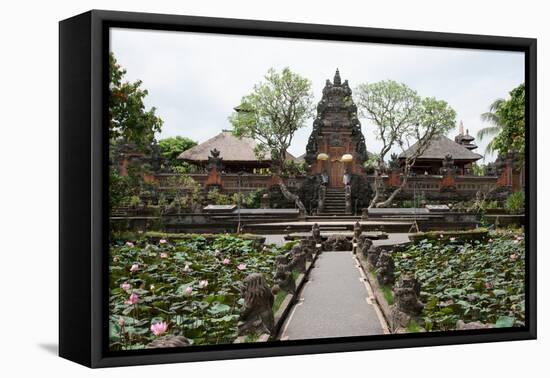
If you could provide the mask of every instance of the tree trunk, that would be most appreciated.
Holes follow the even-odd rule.
[[[403,177],[403,180],[400,186],[394,190],[390,196],[384,201],[379,203],[376,203],[375,207],[378,208],[385,207],[391,204],[395,198],[403,189],[407,183],[408,179],[408,175],[407,175]]]
[[[380,176],[377,171],[375,173],[374,190],[375,194],[370,203],[368,207],[369,209],[375,207],[379,198],[380,198],[380,186],[379,184]]]
[[[298,196],[290,192],[284,183],[284,182],[281,177],[279,185],[282,193],[285,198],[290,201],[293,201],[298,208],[301,214],[306,214],[306,209],[304,205]]]

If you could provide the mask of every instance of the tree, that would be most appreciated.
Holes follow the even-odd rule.
[[[189,170],[188,164],[177,159],[180,154],[188,149],[197,145],[197,143],[189,138],[180,136],[171,137],[159,140],[159,144],[161,155],[169,161],[170,165],[173,170],[177,170],[183,173],[181,168],[185,171]]]
[[[268,151],[271,155],[272,165],[272,170],[276,175],[280,175],[286,159],[287,151],[291,144],[295,133],[298,129],[305,126],[306,120],[313,116],[314,107],[310,81],[293,72],[287,66],[280,74],[271,68],[264,77],[265,81],[256,84],[250,94],[243,97],[237,111],[229,119],[233,127],[233,134],[240,137],[246,136],[255,139],[258,143],[258,147],[255,152],[259,159],[263,158]],[[301,210],[305,212],[305,208],[297,196],[289,191],[281,179],[281,190],[287,199],[294,201]]]
[[[117,62],[112,52],[109,56],[110,93],[109,100],[109,133],[111,142],[123,138],[126,142],[134,144],[140,149],[148,152],[150,146],[154,139],[154,134],[160,132],[163,124],[162,120],[155,114],[156,108],[152,107],[147,111],[143,101],[148,94],[147,90],[141,88],[142,81],[138,80],[132,83],[123,80],[127,72]]]
[[[481,119],[486,122],[491,124],[491,125],[481,129],[478,131],[477,136],[480,141],[487,137],[494,137],[502,130],[502,126],[500,122],[499,118],[497,114],[498,110],[504,102],[504,100],[499,98],[492,103],[489,108],[489,111],[482,114]],[[491,153],[495,151],[492,139],[486,146],[485,153]]]
[[[525,152],[525,85],[521,84],[510,92],[510,98],[504,101],[497,110],[497,114],[499,121],[502,126],[502,129],[492,142],[495,148],[500,154],[504,155],[510,152],[517,153],[522,159]]]
[[[520,157],[524,155],[525,141],[525,85],[521,84],[511,91],[509,99],[497,99],[490,105],[489,112],[483,113],[480,118],[492,125],[482,129],[478,132],[477,137],[481,140],[488,135],[494,137],[487,146],[486,151],[490,153],[496,151],[504,155],[510,152],[514,152],[518,153]]]
[[[404,84],[393,81],[383,81],[375,83],[361,85],[356,89],[357,103],[363,116],[371,121],[376,127],[376,137],[382,142],[377,167],[375,167],[375,194],[369,207],[387,207],[403,189],[407,183],[411,168],[415,163],[417,158],[423,154],[433,140],[443,135],[454,127],[455,123],[456,112],[444,101],[430,97],[422,98],[413,90]],[[395,189],[386,200],[381,200],[383,188],[380,175],[385,168],[385,157],[391,150],[398,148],[403,152],[408,151],[404,156],[403,167],[403,179],[400,186]]]
[[[125,144],[130,144],[140,152],[147,154],[152,153],[151,148],[156,132],[160,132],[163,122],[155,113],[156,109],[152,107],[147,111],[143,101],[148,94],[148,90],[140,88],[143,83],[139,80],[132,83],[123,80],[127,72],[117,62],[112,52],[109,56],[109,73],[110,83],[109,87],[110,93],[109,100],[109,128],[110,146],[109,153],[111,158],[116,149]],[[119,206],[128,201],[129,196],[138,196],[141,190],[148,186],[143,177],[149,170],[149,164],[131,164],[129,161],[128,176],[124,177],[120,176],[117,166],[111,166],[109,187],[110,191],[110,204],[112,208]]]

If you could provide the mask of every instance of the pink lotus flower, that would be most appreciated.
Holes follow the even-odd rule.
[[[132,248],[134,247],[134,243],[133,243],[129,241],[127,241],[126,244],[127,247]]]
[[[455,237],[451,237],[449,240],[452,242],[453,242],[457,239]]]
[[[223,261],[223,265],[224,264],[226,265],[230,263],[230,259],[229,258],[225,258]]]
[[[125,304],[133,305],[137,303],[139,301],[139,297],[137,293],[133,292],[130,296],[128,300],[124,302],[126,303]]]
[[[186,264],[183,269],[183,272],[189,272],[190,269],[189,264]]]
[[[242,263],[238,265],[237,268],[237,269],[241,270],[245,270],[247,266],[246,264]]]
[[[487,241],[490,243],[494,242],[493,241],[493,239],[491,238]]]
[[[208,280],[203,280],[199,281],[199,288],[206,288],[208,285]]]
[[[190,287],[187,287],[185,291],[187,295],[191,295],[193,291],[192,287],[188,286]]]
[[[123,282],[125,283],[121,284],[121,288],[126,291],[130,290],[132,286],[127,282]]]
[[[138,270],[139,270],[139,265],[137,264],[133,264],[130,269],[130,272],[134,272]]]
[[[522,236],[518,236],[520,235],[516,236],[516,240],[519,240],[520,241],[524,239],[524,237]]]
[[[169,255],[165,252],[161,252],[163,253],[160,253],[160,258],[167,258],[168,256]]]
[[[159,242],[159,244],[164,244],[168,242],[164,239],[160,239]]]
[[[485,288],[487,289],[491,289],[495,286],[490,282],[487,282],[486,284],[485,282]]]
[[[125,320],[121,315],[118,320],[118,323],[120,327],[124,327],[125,323]]]
[[[152,332],[155,336],[157,336],[166,332],[168,328],[168,324],[165,322],[160,322],[156,323],[153,323],[150,328]]]

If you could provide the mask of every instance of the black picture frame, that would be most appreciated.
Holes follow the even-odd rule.
[[[59,356],[90,367],[102,367],[273,356],[472,343],[536,339],[536,75],[537,49],[536,39],[339,26],[275,22],[92,10],[83,14],[61,21],[59,25],[59,149],[60,190],[59,195]],[[527,102],[526,116],[527,128],[526,165],[526,208],[528,212],[525,222],[526,238],[526,327],[513,328],[345,338],[215,346],[191,347],[181,350],[148,350],[119,353],[109,352],[106,347],[108,298],[106,249],[108,244],[108,191],[106,107],[108,94],[107,75],[108,35],[111,27],[277,37],[427,46],[516,51],[525,52],[525,78]]]

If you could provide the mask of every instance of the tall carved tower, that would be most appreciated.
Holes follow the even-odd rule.
[[[342,83],[339,71],[337,69],[332,83],[327,79],[322,98],[317,107],[317,116],[313,123],[313,129],[308,141],[305,159],[308,164],[310,175],[324,175],[328,180],[328,187],[344,187],[344,173],[357,174],[364,172],[363,164],[368,159],[365,141],[357,115],[357,108],[352,99],[352,92],[346,80]]]

